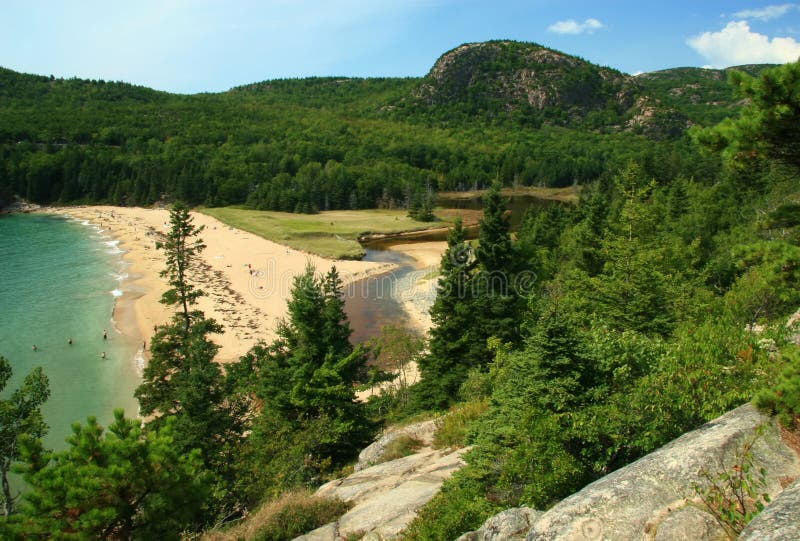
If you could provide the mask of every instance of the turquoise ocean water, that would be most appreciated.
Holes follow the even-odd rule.
[[[63,449],[72,422],[79,421],[85,423],[87,416],[94,415],[104,427],[113,419],[113,408],[124,408],[127,416],[135,416],[138,408],[133,392],[139,381],[136,358],[138,345],[116,331],[113,319],[114,298],[121,295],[126,274],[118,244],[90,224],[56,216],[11,214],[0,217],[0,354],[11,362],[15,374],[1,395],[6,398],[34,366],[42,366],[50,381],[51,397],[42,409],[50,430],[44,444],[51,449]],[[108,340],[103,339],[103,329],[107,330]]]

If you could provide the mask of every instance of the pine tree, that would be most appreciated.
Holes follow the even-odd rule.
[[[602,317],[618,330],[633,330],[665,334],[670,329],[672,318],[666,296],[666,279],[662,272],[664,256],[656,242],[656,220],[651,198],[655,183],[644,181],[638,164],[630,163],[615,179],[624,200],[618,223],[607,231],[601,245],[606,262],[602,272],[596,279],[596,294]]]
[[[26,376],[21,386],[7,399],[0,399],[0,482],[2,482],[2,514],[7,517],[13,512],[14,497],[11,493],[8,477],[11,467],[21,457],[18,442],[21,435],[37,441],[46,435],[47,429],[40,410],[41,406],[50,396],[49,382],[42,369],[37,367]],[[8,360],[0,355],[0,393],[4,389],[12,374],[12,369]]]
[[[164,294],[162,302],[176,306],[177,310],[171,323],[160,327],[150,341],[150,359],[144,370],[142,383],[135,392],[143,415],[152,417],[147,424],[148,428],[156,430],[171,422],[175,448],[184,453],[199,449],[205,465],[216,477],[218,483],[217,498],[225,497],[228,501],[218,500],[214,505],[217,511],[236,505],[226,493],[226,484],[232,474],[233,457],[247,427],[247,404],[245,399],[232,391],[221,368],[214,360],[219,347],[208,338],[209,334],[222,332],[222,327],[211,319],[206,319],[201,311],[191,309],[202,292],[193,287],[188,281],[191,265],[204,247],[202,241],[196,237],[203,229],[194,226],[186,208],[178,204],[171,212],[170,219],[172,226],[166,241],[160,247],[166,251],[167,269],[163,272],[169,279],[171,289]]]
[[[495,181],[483,197],[483,216],[480,221],[479,240],[476,252],[476,257],[482,272],[490,274],[495,273],[505,275],[511,267],[512,253],[510,234],[510,224],[509,217],[506,212],[505,202],[501,194],[501,185]],[[492,291],[505,289],[507,283],[503,280],[490,287]]]
[[[514,253],[511,245],[509,217],[505,208],[505,202],[501,195],[499,183],[494,183],[483,199],[483,217],[480,222],[479,241],[476,250],[477,273],[473,279],[473,299],[471,306],[474,315],[471,327],[474,345],[471,362],[472,366],[486,366],[494,356],[487,345],[488,338],[496,338],[505,343],[516,343],[519,339],[519,324],[517,320],[520,298],[514,287],[513,276]]]
[[[355,401],[354,385],[363,376],[367,353],[363,346],[352,346],[349,341],[351,330],[344,311],[344,302],[341,295],[341,281],[335,267],[322,279],[316,277],[314,266],[308,265],[303,274],[295,277],[290,299],[287,304],[289,319],[280,323],[277,331],[278,337],[270,346],[253,349],[249,360],[257,374],[255,388],[257,396],[264,401],[258,430],[264,430],[268,419],[278,418],[299,432],[322,419],[326,421],[325,436],[317,435],[311,454],[317,458],[326,457],[338,463],[355,452],[368,436],[370,427],[363,411],[363,406]]]
[[[429,353],[418,360],[421,380],[413,389],[413,402],[420,408],[443,408],[456,397],[458,389],[472,366],[470,361],[474,343],[470,332],[475,316],[471,309],[472,291],[471,273],[474,266],[472,250],[464,240],[465,234],[459,217],[448,235],[446,250],[442,258],[436,298],[430,310],[433,326],[430,331]]]
[[[190,326],[190,320],[191,314],[189,308],[202,293],[189,282],[188,273],[193,263],[205,246],[198,237],[204,227],[192,225],[193,220],[187,207],[181,203],[176,203],[170,213],[170,229],[164,242],[157,243],[157,248],[164,250],[166,257],[166,268],[161,272],[161,276],[167,277],[170,288],[162,296],[161,302],[167,305],[177,305],[181,310],[181,314],[184,320],[186,331]]]
[[[50,454],[42,452],[41,445],[31,437],[22,442],[29,465],[25,478],[29,488],[19,515],[7,526],[16,538],[89,539],[179,539],[181,531],[192,528],[199,522],[202,505],[208,493],[208,478],[202,471],[202,462],[199,451],[184,452],[174,445],[170,422],[158,430],[142,431],[138,421],[126,419],[121,410],[116,410],[114,422],[105,431],[91,416],[86,425],[74,424],[68,450]]]

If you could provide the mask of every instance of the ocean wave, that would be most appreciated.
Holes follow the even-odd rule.
[[[111,291],[112,296],[116,297],[114,298],[120,297],[124,294],[123,293],[120,289],[115,289]]]
[[[139,349],[136,354],[134,358],[135,363],[136,371],[139,377],[142,377],[145,364],[144,353],[143,349]]]
[[[122,250],[118,247],[120,240],[111,240],[109,241],[103,241],[103,244],[109,247],[106,253],[113,254],[120,254],[125,252]]]

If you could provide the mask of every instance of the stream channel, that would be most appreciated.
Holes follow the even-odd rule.
[[[413,304],[416,312],[427,313],[435,298],[436,279],[418,282],[420,278],[431,276],[438,268],[425,267],[411,257],[390,248],[394,246],[416,242],[445,241],[447,230],[436,230],[426,234],[417,235],[411,240],[396,238],[370,242],[364,245],[366,253],[362,261],[392,263],[398,266],[393,271],[354,282],[344,288],[345,308],[353,330],[350,341],[357,343],[379,335],[381,328],[386,325],[401,325],[418,332],[423,332],[412,320],[404,305]],[[543,208],[559,202],[526,195],[506,197],[512,231],[518,226],[527,209],[533,207]],[[481,198],[477,196],[468,198],[439,198],[438,207],[449,209],[481,210]]]

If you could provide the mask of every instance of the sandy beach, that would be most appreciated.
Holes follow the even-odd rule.
[[[211,217],[193,212],[194,223],[204,227],[201,237],[206,245],[197,269],[191,278],[206,294],[198,301],[198,308],[224,326],[224,333],[211,338],[221,346],[217,359],[222,363],[235,361],[259,341],[271,341],[275,336],[276,323],[284,316],[293,277],[303,272],[308,263],[314,265],[318,273],[325,273],[335,264],[344,283],[387,272],[393,268],[392,264],[355,261],[334,261],[291,249],[249,233],[229,227]],[[154,248],[157,238],[168,230],[169,210],[105,206],[79,207],[50,208],[43,211],[88,221],[100,227],[105,234],[120,242],[124,260],[129,264],[128,277],[122,284],[123,295],[118,298],[113,316],[120,332],[141,344],[148,341],[155,325],[163,324],[171,318],[172,311],[158,301],[167,287],[166,280],[159,275],[164,267],[164,253]]]

